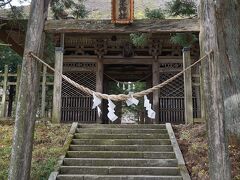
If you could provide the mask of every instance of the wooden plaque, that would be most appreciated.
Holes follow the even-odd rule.
[[[134,0],[112,0],[112,23],[121,24],[129,24],[133,22],[134,14]]]

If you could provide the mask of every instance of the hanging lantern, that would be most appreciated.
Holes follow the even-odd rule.
[[[121,24],[129,24],[133,22],[134,14],[134,0],[112,0],[112,23]]]

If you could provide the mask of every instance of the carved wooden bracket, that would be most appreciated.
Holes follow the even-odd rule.
[[[149,44],[149,54],[153,56],[153,57],[157,57],[157,56],[161,55],[162,51],[162,48],[163,44],[162,40],[156,39],[152,39]]]
[[[95,48],[95,52],[98,56],[100,59],[106,54],[107,54],[107,40],[105,39],[96,39]]]

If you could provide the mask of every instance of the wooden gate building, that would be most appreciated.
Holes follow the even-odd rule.
[[[124,25],[118,25],[112,24],[110,20],[50,20],[46,22],[45,31],[54,35],[56,49],[55,68],[77,82],[93,90],[100,92],[108,93],[108,84],[111,80],[109,76],[120,81],[136,81],[143,78],[148,88],[149,88],[166,80],[182,70],[184,66],[186,67],[190,64],[199,59],[199,49],[198,42],[191,47],[190,53],[191,57],[185,55],[184,62],[182,48],[170,42],[170,37],[175,33],[179,33],[192,32],[198,36],[199,30],[198,20],[194,19],[184,19],[180,20],[136,20],[132,24]],[[151,96],[153,108],[157,113],[156,119],[147,123],[163,123],[167,122],[176,123],[191,123],[195,119],[200,119],[203,113],[202,109],[201,94],[201,79],[200,66],[189,71],[161,89],[159,92],[154,92]],[[102,118],[97,118],[96,111],[91,109],[92,103],[92,97],[78,90],[67,82],[62,81],[56,73],[54,85],[53,116],[53,122],[70,122],[75,121],[83,123],[107,123],[107,118],[104,112]],[[147,37],[145,44],[139,47],[135,47],[130,39],[131,33],[145,33]],[[103,103],[102,110],[106,109]]]

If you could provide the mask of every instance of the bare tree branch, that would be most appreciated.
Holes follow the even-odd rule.
[[[9,1],[0,3],[0,7],[2,7],[10,3],[12,0],[7,0]],[[3,1],[5,0],[1,0]]]

